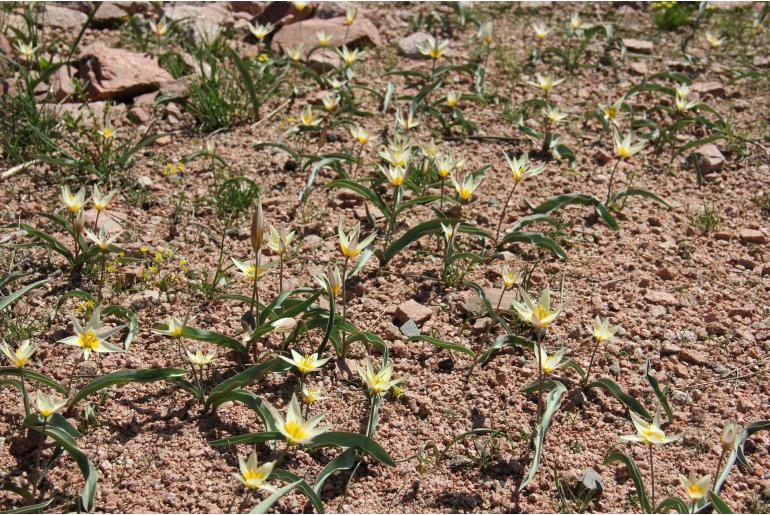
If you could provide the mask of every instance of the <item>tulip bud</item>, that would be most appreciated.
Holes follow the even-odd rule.
[[[296,319],[289,317],[276,320],[270,324],[272,325],[274,331],[278,333],[288,333],[292,331],[296,327],[297,323]]]
[[[206,152],[209,157],[214,157],[216,154],[216,148],[214,142],[214,141],[210,139],[206,141]]]
[[[264,237],[264,219],[261,202],[259,202],[256,210],[253,215],[252,219],[250,235],[251,246],[254,252],[258,252],[262,245]]]
[[[80,234],[83,230],[86,224],[85,215],[84,211],[81,209],[78,213],[73,223],[73,226],[76,232],[76,233]]]
[[[726,423],[723,429],[721,437],[721,446],[724,451],[727,452],[731,451],[737,439],[738,435],[741,431],[740,425],[736,422],[731,420]]]

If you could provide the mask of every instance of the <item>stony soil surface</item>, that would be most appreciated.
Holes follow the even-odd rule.
[[[675,418],[665,431],[684,435],[682,441],[655,450],[658,497],[683,494],[676,476],[689,470],[713,474],[719,455],[720,427],[729,418],[746,424],[770,415],[767,354],[770,349],[770,216],[754,200],[770,192],[769,156],[759,145],[737,146],[717,141],[725,162],[698,187],[691,167],[680,158],[657,156],[648,148],[619,168],[616,180],[654,191],[672,204],[669,210],[646,199],[631,198],[619,216],[620,230],[614,232],[582,206],[558,212],[564,226],[557,238],[570,256],[565,262],[528,246],[511,246],[489,263],[469,267],[466,278],[489,288],[500,287],[499,266],[504,258],[517,268],[534,265],[532,291],[551,285],[555,298],[570,304],[547,333],[548,348],[566,348],[569,357],[586,366],[592,347],[587,325],[598,314],[623,328],[599,353],[595,369],[652,408],[655,400],[642,372],[647,357],[662,385],[669,389]],[[571,387],[548,432],[541,470],[524,491],[515,489],[529,464],[528,436],[537,402],[520,390],[537,376],[532,353],[507,348],[482,367],[465,355],[406,340],[394,321],[400,304],[411,300],[430,310],[419,331],[481,351],[489,344],[483,319],[465,312],[476,293],[461,284],[447,286],[437,277],[441,262],[436,238],[422,240],[379,270],[375,258],[352,283],[348,315],[353,324],[380,335],[389,345],[396,376],[407,376],[401,399],[385,398],[375,438],[398,463],[392,467],[373,464],[360,468],[345,491],[348,474],[336,474],[321,493],[328,512],[553,512],[562,509],[554,484],[554,473],[573,483],[591,466],[604,477],[604,493],[585,509],[600,512],[637,512],[632,483],[623,467],[601,465],[606,452],[615,445],[635,458],[645,478],[649,472],[645,446],[620,443],[618,436],[635,432],[624,406],[601,391],[579,392],[575,371],[564,371]],[[509,223],[527,212],[523,199],[534,205],[560,193],[581,192],[604,198],[613,162],[601,164],[613,144],[595,120],[583,120],[584,113],[620,97],[646,75],[676,67],[698,83],[718,83],[713,91],[694,94],[731,120],[747,138],[766,138],[769,98],[767,80],[736,80],[733,68],[765,54],[768,47],[764,32],[748,51],[737,40],[712,55],[712,67],[686,64],[678,49],[685,32],[657,32],[648,5],[524,5],[501,11],[484,7],[494,19],[495,51],[488,62],[488,90],[517,103],[535,95],[522,68],[533,45],[529,20],[565,26],[574,7],[588,20],[613,22],[622,37],[654,42],[652,54],[629,53],[615,78],[610,67],[598,65],[600,47],[589,46],[588,63],[553,91],[550,100],[569,113],[565,141],[579,155],[576,168],[551,160],[542,175],[521,184],[509,212]],[[210,447],[209,440],[264,429],[252,410],[229,403],[211,415],[182,390],[164,383],[112,387],[105,398],[93,397],[101,424],[78,441],[100,470],[95,509],[106,512],[222,512],[239,486],[229,474],[237,469],[236,450]],[[162,295],[135,265],[108,275],[107,285],[125,279],[127,286],[110,295],[110,303],[134,307],[141,327],[128,353],[103,355],[82,368],[78,349],[53,343],[74,330],[67,316],[78,304],[70,299],[50,323],[44,321],[63,292],[72,288],[58,258],[35,248],[11,249],[11,243],[28,241],[14,223],[45,224],[38,212],[60,209],[59,185],[77,186],[94,178],[66,174],[56,167],[40,164],[2,183],[2,266],[52,280],[13,308],[17,314],[37,319],[42,346],[30,366],[65,383],[74,368],[85,375],[129,368],[181,366],[170,339],[150,333],[151,324],[192,312],[196,326],[238,336],[246,306],[226,301],[208,302],[190,285]],[[206,140],[187,113],[174,105],[141,108],[147,119],[120,117],[113,121],[119,132],[151,123],[168,132],[123,179],[123,191],[109,208],[120,246],[133,256],[163,248],[174,252],[164,267],[179,269],[180,258],[200,277],[214,269],[222,223],[209,203],[209,187],[218,180],[206,160],[194,161],[178,176],[164,176],[163,166],[203,147]],[[275,98],[264,111],[273,117],[210,136],[231,171],[257,180],[268,222],[297,230],[299,242],[287,267],[287,288],[314,285],[312,275],[339,257],[336,229],[339,220],[367,222],[363,205],[322,188],[335,174],[322,170],[306,208],[293,211],[306,177],[286,170],[287,154],[252,147],[256,141],[275,141],[318,93],[311,81],[295,82],[300,96]],[[493,232],[511,180],[502,151],[520,152],[536,148],[503,117],[502,105],[466,103],[463,111],[488,135],[522,136],[521,141],[453,140],[442,144],[466,157],[469,170],[491,163],[492,169],[462,214],[471,222]],[[431,5],[360,5],[382,39],[382,47],[368,50],[356,75],[379,92],[389,79],[404,91],[416,92],[405,79],[384,76],[392,68],[427,70],[429,63],[397,54],[398,41],[414,32],[413,19]],[[363,431],[367,410],[360,384],[330,363],[311,379],[324,387],[326,398],[313,406],[336,431]],[[734,470],[722,496],[737,511],[766,508],[770,491],[770,437],[759,433],[745,452],[755,470]],[[30,475],[34,453],[18,423],[24,413],[14,389],[0,389],[0,473],[6,480]],[[420,466],[412,456],[431,444],[442,450],[456,435],[482,426],[507,432],[486,464],[473,462],[478,452],[472,439],[453,444],[443,461]],[[83,485],[74,461],[65,456],[47,473],[45,497],[57,496],[53,511],[64,511]],[[297,384],[294,375],[272,375],[247,387],[283,410]],[[281,466],[311,481],[336,451],[298,452],[288,454]],[[249,255],[248,222],[244,217],[226,239],[226,257]],[[450,61],[467,62],[473,29],[455,29]],[[119,29],[87,29],[82,45],[118,46]],[[252,15],[217,6],[234,26],[239,49],[249,48],[243,23]],[[379,140],[394,118],[389,114],[359,121]],[[282,512],[309,509],[302,495],[290,494],[277,505]],[[430,209],[418,208],[400,220],[399,231],[431,217]],[[719,225],[708,232],[693,219],[706,207],[718,215]],[[751,6],[717,13],[710,23],[740,15],[749,19],[756,10]],[[265,299],[278,293],[277,273],[270,272],[260,284]],[[247,283],[228,273],[226,292],[248,295]],[[221,353],[213,382],[231,374],[232,358]],[[121,111],[136,110],[138,89],[121,95]],[[340,131],[337,141],[324,143],[326,153],[350,144],[347,131]],[[380,140],[363,152],[372,174]],[[261,343],[265,355],[276,352],[281,340],[271,336]],[[0,492],[0,509],[17,507],[17,496]],[[469,92],[474,84],[459,74],[451,88]],[[430,141],[430,123],[415,130],[415,142]],[[690,51],[703,55],[703,36],[698,32]],[[353,346],[350,360],[364,359],[365,348]],[[275,458],[267,447],[259,444],[260,461]],[[538,69],[564,74],[555,61]],[[375,98],[366,98],[364,107],[377,111]],[[81,286],[93,288],[93,277]],[[311,341],[298,346],[311,351]]]

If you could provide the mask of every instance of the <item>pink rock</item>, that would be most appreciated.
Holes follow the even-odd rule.
[[[121,49],[102,47],[86,49],[79,66],[79,77],[85,84],[90,97],[96,100],[114,99],[119,100],[127,100],[141,94],[157,90],[161,85],[173,80],[172,76],[159,65],[156,58]]]
[[[627,49],[632,52],[646,54],[651,54],[653,51],[654,45],[651,41],[632,39],[623,39],[623,43]]]
[[[715,144],[706,144],[696,149],[694,153],[699,155],[701,171],[704,174],[712,173],[721,170],[725,163],[725,159],[721,152]]]
[[[421,324],[430,318],[433,314],[432,309],[419,303],[412,299],[400,304],[396,310],[395,315],[396,320],[401,324],[402,324],[411,319],[417,324]]]
[[[762,232],[758,230],[748,229],[742,229],[739,234],[740,239],[752,243],[765,243],[767,240],[765,236]]]
[[[645,296],[645,300],[653,304],[658,305],[678,305],[678,299],[673,295],[667,292],[659,291],[649,291]]]
[[[344,24],[345,18],[341,17],[326,19],[310,19],[282,27],[275,35],[272,42],[273,46],[279,50],[284,50],[288,48],[296,48],[301,44],[307,50],[319,44],[316,33],[322,31],[331,37],[331,45],[340,46],[344,44],[351,46],[368,43],[378,47],[382,45],[382,41],[379,32],[372,22],[364,17],[359,15],[349,27]]]

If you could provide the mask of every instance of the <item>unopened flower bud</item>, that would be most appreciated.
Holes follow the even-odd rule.
[[[252,219],[250,235],[251,247],[256,254],[262,246],[264,237],[264,219],[261,202],[259,202],[256,210],[253,215]]]
[[[296,319],[289,317],[276,320],[270,324],[272,325],[274,331],[278,333],[288,333],[292,331],[296,327],[297,323]]]
[[[737,439],[738,435],[741,431],[740,425],[736,422],[731,420],[726,423],[723,429],[721,436],[721,446],[724,451],[728,452],[732,450]]]
[[[83,210],[80,210],[74,220],[73,225],[75,230],[78,234],[82,232],[85,226],[86,222],[85,218],[85,214]]]

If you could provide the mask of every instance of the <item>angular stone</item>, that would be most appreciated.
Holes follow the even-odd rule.
[[[306,64],[314,71],[318,73],[324,73],[339,68],[342,62],[340,56],[332,48],[323,48],[313,52],[311,56],[308,57]]]
[[[223,4],[216,3],[190,2],[192,3],[180,2],[171,2],[164,9],[164,14],[171,20],[175,21],[182,20],[186,20],[193,31],[194,36],[198,39],[204,41],[211,41],[216,38],[220,31],[222,26],[228,22],[230,14],[228,10]]]
[[[119,2],[106,1],[101,3],[94,16],[92,23],[97,27],[114,27],[123,21],[123,19],[129,15],[123,6]]]
[[[660,352],[662,356],[666,356],[677,355],[682,351],[681,347],[672,343],[665,343],[662,347]]]
[[[159,94],[163,96],[168,96],[178,98],[186,98],[188,94],[188,89],[193,79],[191,75],[187,75],[171,81],[162,85],[159,90]]]
[[[649,291],[645,296],[645,300],[653,304],[658,305],[669,305],[674,306],[678,304],[678,299],[673,295],[667,292],[659,291]]]
[[[646,62],[642,61],[633,61],[628,64],[629,69],[634,75],[645,76],[648,72],[648,68]]]
[[[50,83],[53,97],[58,103],[67,98],[71,98],[75,92],[75,88],[72,81],[77,78],[78,70],[71,66],[66,65],[62,66],[52,75]]]
[[[316,33],[322,31],[331,37],[331,45],[338,46],[345,44],[349,47],[362,45],[367,43],[378,47],[383,44],[379,32],[372,22],[359,14],[352,25],[348,26],[344,24],[345,18],[341,17],[326,19],[310,19],[282,27],[273,37],[272,44],[276,50],[284,51],[288,48],[296,48],[302,45],[306,50],[318,45],[318,39]]]
[[[411,319],[417,324],[421,324],[430,318],[433,313],[432,309],[419,303],[413,299],[410,299],[399,305],[395,313],[395,318],[401,325]]]
[[[83,54],[83,58],[79,66],[79,77],[85,84],[90,97],[96,100],[127,100],[144,93],[157,90],[161,85],[172,81],[173,77],[165,70],[160,67],[156,58],[122,49],[102,47],[86,49]]]
[[[426,43],[430,34],[423,32],[417,32],[399,40],[397,45],[399,53],[404,56],[413,59],[418,59],[424,57],[420,52],[417,45],[422,45]]]
[[[59,6],[54,3],[47,3],[45,10],[41,19],[41,23],[45,26],[66,29],[73,29],[82,27],[88,19],[87,15],[79,11]]]
[[[127,215],[118,212],[104,210],[99,216],[97,229],[103,229],[110,234],[122,233],[124,230],[123,224],[127,221]],[[85,212],[85,217],[87,226],[93,227],[97,217],[97,211],[94,207]]]
[[[721,83],[713,81],[708,82],[697,82],[691,85],[690,90],[692,92],[700,94],[701,96],[706,95],[710,95],[714,97],[724,97],[726,93],[724,87]]]
[[[586,489],[594,492],[598,494],[602,492],[604,487],[604,480],[601,474],[600,474],[591,467],[589,467],[584,470],[582,474],[581,481],[582,486]]]
[[[290,24],[305,20],[313,17],[317,8],[317,3],[313,2],[308,4],[302,11],[298,11],[292,2],[282,1],[274,1],[268,3],[262,11],[257,16],[257,22],[264,24],[269,23],[275,25],[280,24],[284,26]]]
[[[739,232],[739,236],[741,240],[752,243],[756,243],[761,244],[767,241],[766,237],[761,231],[752,229],[744,229]]]
[[[649,41],[629,38],[627,39],[623,39],[623,44],[625,45],[626,49],[632,52],[644,54],[652,54],[654,49],[654,44]]]
[[[464,293],[459,303],[458,307],[461,312],[467,315],[477,316],[486,315],[486,308],[475,289]],[[508,309],[515,298],[516,292],[513,290],[507,290],[501,301],[501,297],[503,290],[500,288],[485,288],[484,293],[494,309],[499,304],[500,308]]]
[[[716,145],[709,143],[697,148],[694,152],[699,160],[701,171],[704,174],[712,173],[721,170],[726,161],[721,152]]]
[[[679,358],[683,361],[692,364],[700,366],[706,365],[708,362],[708,356],[703,352],[692,349],[683,349],[679,354]]]
[[[401,334],[407,337],[412,337],[420,335],[420,330],[414,320],[410,319],[399,328]]]

